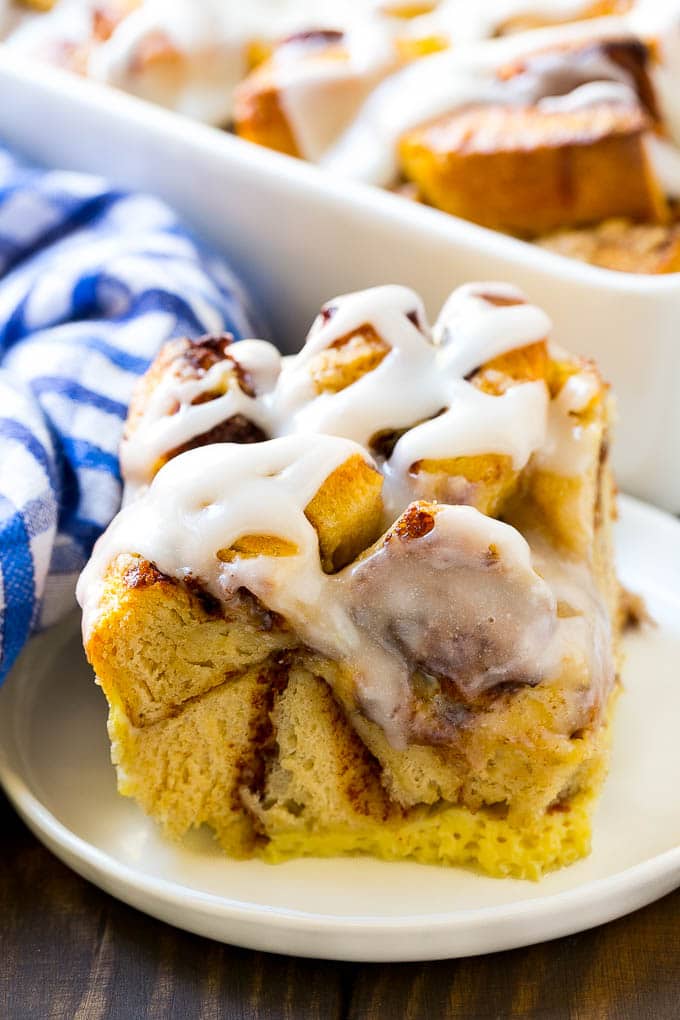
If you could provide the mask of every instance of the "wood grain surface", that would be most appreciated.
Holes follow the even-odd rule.
[[[351,1018],[357,1020],[454,1017],[469,1020],[508,1017],[581,1020],[676,1020],[680,1017],[680,891],[627,918],[589,932],[531,948],[463,960],[421,964],[361,965],[295,959],[232,948],[178,931],[120,904],[68,870],[32,837],[0,794],[0,1017],[4,1020],[157,1020],[216,1020],[220,1018]]]

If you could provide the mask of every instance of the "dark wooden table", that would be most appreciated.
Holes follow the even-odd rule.
[[[570,1018],[577,1020],[678,1020],[680,1016],[680,891],[633,915],[590,932],[538,946],[479,958],[422,964],[364,965],[294,959],[232,948],[180,932],[120,904],[68,870],[31,836],[4,798],[0,795],[0,1013],[1,1020],[106,1020],[256,1018],[411,1018],[459,1017],[468,1020],[511,1017]]]

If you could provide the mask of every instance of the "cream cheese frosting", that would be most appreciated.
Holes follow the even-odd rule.
[[[546,339],[552,324],[543,311],[525,301],[520,291],[503,283],[469,284],[455,290],[431,330],[420,297],[407,287],[384,286],[334,298],[315,321],[300,354],[283,360],[273,346],[263,341],[245,340],[229,348],[231,358],[249,368],[259,389],[250,397],[237,386],[229,361],[217,364],[199,379],[186,379],[171,369],[151,396],[145,409],[143,425],[123,442],[120,461],[127,484],[134,489],[149,483],[160,456],[180,447],[235,414],[244,414],[270,437],[292,434],[326,433],[350,439],[368,449],[379,433],[407,429],[385,466],[388,503],[398,513],[412,498],[407,477],[411,465],[422,458],[463,456],[489,452],[509,454],[516,469],[521,469],[547,437],[549,396],[544,381],[524,383],[497,397],[479,391],[465,378],[479,366],[509,351]],[[388,348],[378,366],[338,392],[318,391],[311,366],[315,357],[369,326]],[[202,403],[199,395],[215,393],[228,377],[231,381],[224,394]]]

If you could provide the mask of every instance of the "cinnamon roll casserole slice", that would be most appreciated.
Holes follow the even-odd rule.
[[[323,307],[298,355],[284,359],[265,341],[207,337],[169,343],[141,383],[130,411],[120,459],[127,482],[127,503],[99,542],[79,582],[85,649],[109,704],[109,728],[120,793],[133,797],[172,837],[209,825],[227,854],[276,861],[295,856],[359,853],[480,869],[490,875],[537,878],[588,853],[593,801],[606,772],[610,710],[615,696],[622,603],[613,564],[614,490],[609,462],[610,396],[594,364],[562,352],[549,338],[550,320],[509,284],[464,285],[451,295],[432,329],[418,295],[405,287],[387,286],[336,298]]]

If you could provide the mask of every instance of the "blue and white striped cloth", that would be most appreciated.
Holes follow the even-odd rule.
[[[122,490],[116,454],[132,387],[165,339],[228,330],[236,336],[261,335],[241,287],[224,262],[198,245],[167,207],[153,198],[114,190],[102,179],[68,172],[47,172],[23,165],[0,147],[0,682],[31,632],[54,622],[74,605],[74,584],[95,540],[117,510]]]

